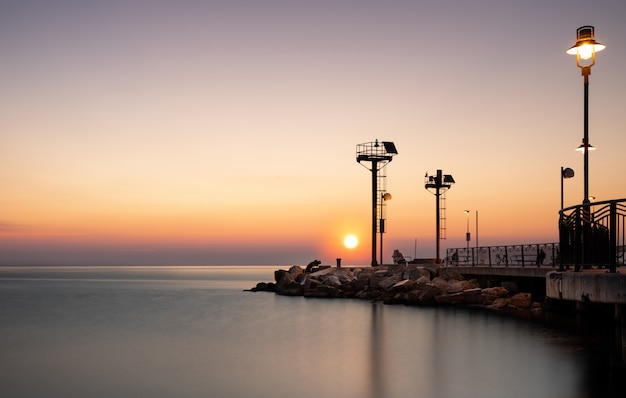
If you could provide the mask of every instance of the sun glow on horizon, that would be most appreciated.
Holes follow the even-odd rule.
[[[349,249],[351,249],[355,248],[358,244],[358,238],[354,235],[347,235],[344,239],[344,246]]]

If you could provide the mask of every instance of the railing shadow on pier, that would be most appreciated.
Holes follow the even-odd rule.
[[[561,270],[574,268],[576,272],[586,269],[597,268],[606,268],[610,273],[615,273],[618,266],[623,266],[626,238],[626,198],[573,206],[566,208],[559,212],[559,243],[540,243],[479,247],[451,248],[446,250],[445,264],[453,266],[458,266],[543,267],[552,267]]]

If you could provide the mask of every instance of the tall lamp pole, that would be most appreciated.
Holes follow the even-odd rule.
[[[376,237],[377,233],[379,196],[380,192],[378,185],[379,171],[392,161],[393,157],[398,153],[394,143],[385,141],[379,142],[377,138],[374,142],[369,142],[357,145],[356,156],[357,162],[367,168],[362,162],[370,162],[372,166],[368,167],[371,172],[372,188],[372,232],[371,249],[372,251],[371,262],[372,267],[377,265],[376,254]]]
[[[430,177],[427,172],[424,179],[425,183],[425,189],[429,190],[434,189],[434,194],[436,198],[436,262],[437,264],[441,263],[440,252],[440,239],[445,239],[445,225],[442,229],[441,221],[445,221],[445,216],[442,216],[441,211],[443,210],[445,214],[445,207],[442,208],[441,204],[445,199],[445,192],[450,189],[455,182],[452,176],[453,175],[443,174],[442,170],[437,170],[436,175]]]
[[[588,176],[589,151],[592,147],[589,145],[588,126],[588,96],[589,76],[591,73],[591,68],[595,63],[595,53],[603,50],[606,46],[596,41],[593,26],[584,26],[577,29],[577,34],[576,43],[571,48],[567,50],[567,54],[576,55],[577,66],[579,67],[584,78],[584,133],[582,145],[582,149],[584,154],[584,185],[583,210],[582,263],[586,263],[585,255],[587,251],[585,248],[589,242],[590,225],[589,220],[589,174]],[[580,271],[580,265],[578,260],[575,265],[575,271]]]
[[[568,49],[567,54],[576,55],[577,66],[579,67],[584,78],[584,132],[583,141],[579,149],[583,151],[584,155],[584,191],[583,204],[589,204],[588,169],[588,152],[594,148],[589,145],[588,126],[588,98],[589,76],[591,73],[591,68],[595,63],[595,57],[596,53],[606,48],[606,45],[600,43],[595,40],[594,30],[594,26],[584,26],[577,29],[577,37],[575,45]]]

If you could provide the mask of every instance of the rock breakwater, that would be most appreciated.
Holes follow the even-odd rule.
[[[481,287],[476,279],[467,280],[458,272],[452,268],[441,267],[434,265],[407,264],[356,268],[323,266],[305,269],[299,266],[293,266],[287,270],[276,270],[274,274],[275,282],[259,282],[251,291],[267,291],[286,296],[300,296],[312,298],[352,298],[376,301],[382,301],[387,304],[424,305],[439,305],[447,304],[484,306],[489,308],[501,310],[512,309],[539,310],[542,304],[533,302],[531,293],[514,293],[503,287]]]

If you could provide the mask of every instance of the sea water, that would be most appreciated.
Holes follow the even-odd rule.
[[[529,398],[561,398],[623,397],[624,392],[611,378],[608,350],[601,337],[581,336],[578,332],[483,311],[460,308],[392,306],[353,299],[311,299],[279,296],[272,293],[243,291],[262,281],[272,281],[274,267],[0,267],[0,397],[36,397],[314,397]]]

